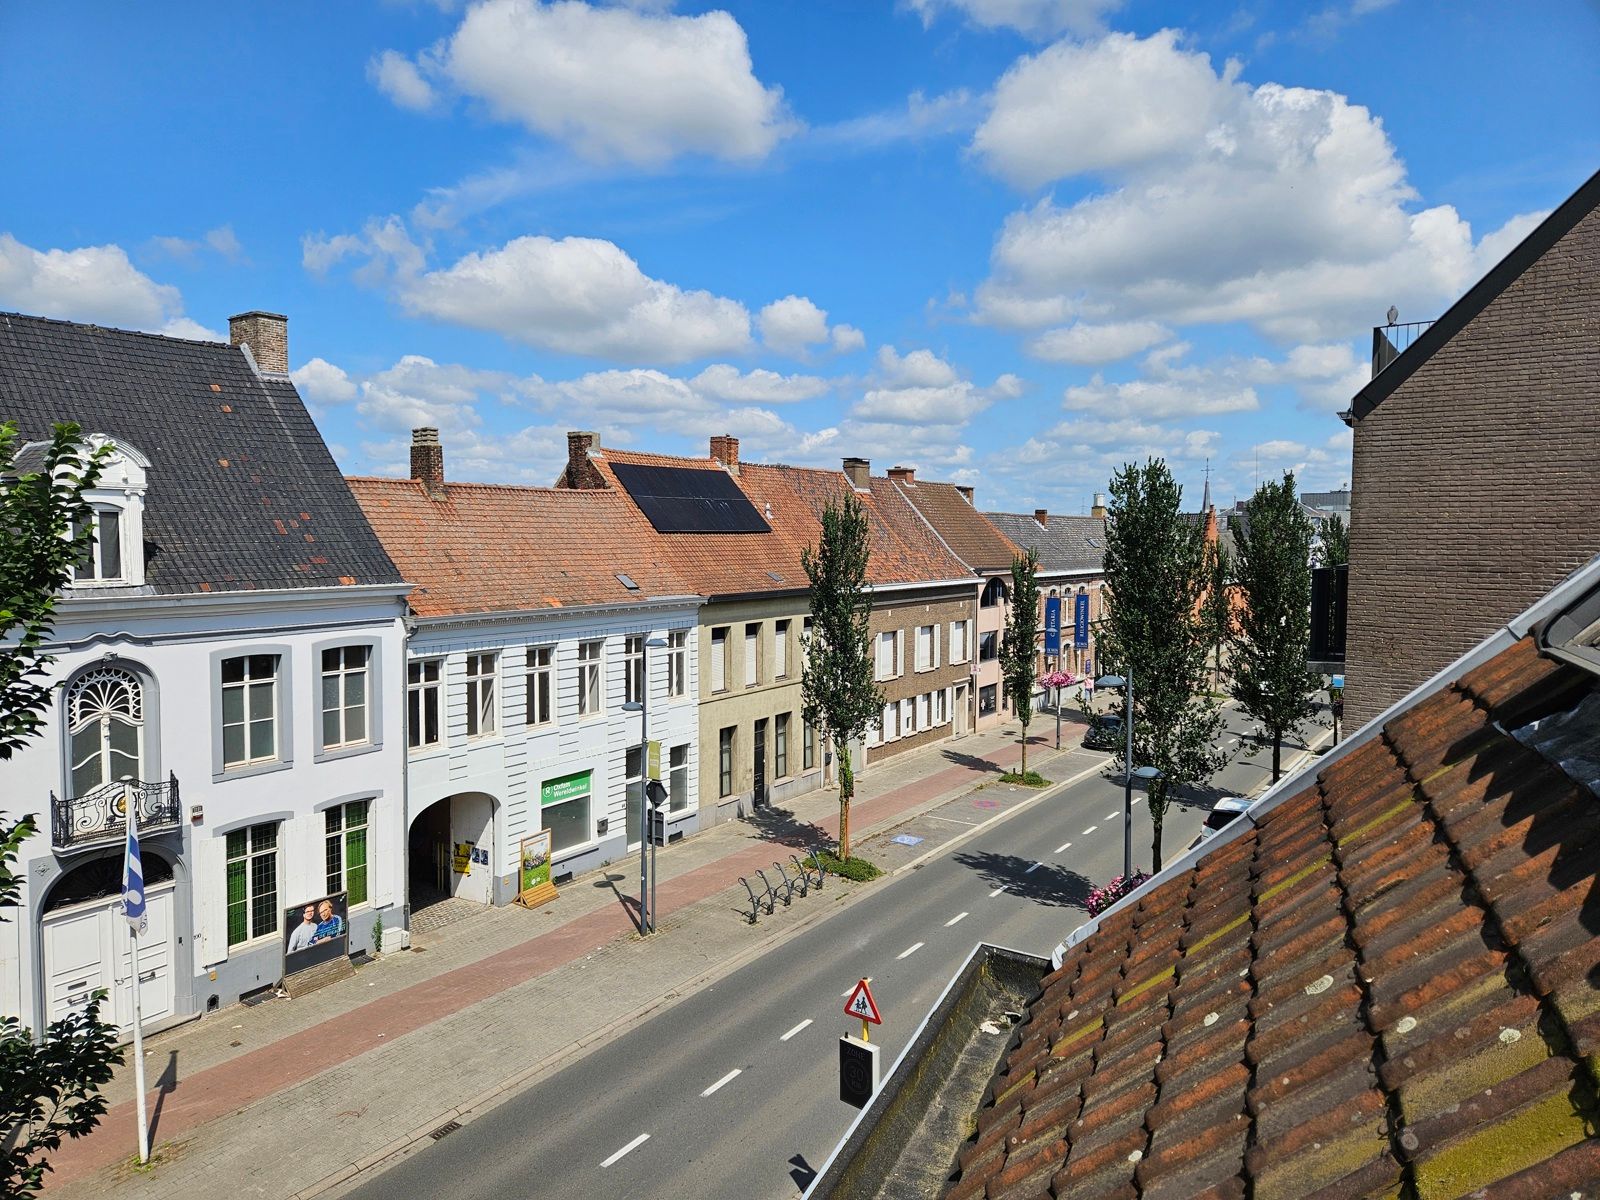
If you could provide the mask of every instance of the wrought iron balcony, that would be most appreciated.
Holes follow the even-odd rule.
[[[126,837],[126,805],[133,803],[140,834],[170,831],[180,824],[179,785],[174,773],[166,782],[127,780],[104,784],[82,796],[64,799],[51,794],[53,845],[58,850],[119,842]]]
[[[1371,374],[1375,377],[1436,322],[1430,320],[1373,327]]]

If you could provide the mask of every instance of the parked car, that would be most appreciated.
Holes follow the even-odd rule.
[[[1239,818],[1249,808],[1251,801],[1242,797],[1223,797],[1217,801],[1204,820],[1201,831],[1191,844],[1191,848],[1207,839]]]
[[[1093,718],[1084,735],[1082,744],[1086,749],[1107,751],[1119,748],[1123,741],[1121,719],[1114,715],[1101,715]]]

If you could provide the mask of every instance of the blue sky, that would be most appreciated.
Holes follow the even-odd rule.
[[[398,472],[413,425],[439,425],[452,478],[552,482],[564,458],[567,429],[597,428],[610,445],[702,454],[710,433],[739,434],[746,458],[826,465],[853,454],[977,486],[980,507],[1081,512],[1121,461],[1164,454],[1196,502],[1207,462],[1223,503],[1285,467],[1318,490],[1349,479],[1349,435],[1335,416],[1365,379],[1371,329],[1392,302],[1406,321],[1434,317],[1600,165],[1600,7],[1577,0],[1521,7],[1408,0],[1332,0],[1327,4],[1163,4],[1110,0],[922,0],[701,5],[695,3],[332,3],[6,6],[0,13],[0,153],[9,186],[0,218],[0,308],[198,337],[220,336],[230,313],[261,307],[289,314],[293,373],[347,472]]]

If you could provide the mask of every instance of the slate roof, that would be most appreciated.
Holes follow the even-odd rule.
[[[1008,570],[1022,550],[1017,544],[973,506],[953,484],[913,479],[909,482],[893,481],[898,490],[932,527],[944,544],[974,572]]]
[[[144,520],[147,590],[167,594],[400,583],[401,577],[373,534],[291,381],[258,377],[240,349],[221,343],[192,341],[14,314],[0,314],[0,420],[16,421],[24,441],[46,439],[55,421],[76,420],[86,433],[102,433],[138,448],[151,462]]]
[[[1046,979],[992,1085],[946,1197],[1182,1200],[1233,1197],[1345,1200],[1358,1197],[1593,1197],[1600,1170],[1596,1081],[1600,1058],[1600,798],[1552,760],[1600,778],[1600,677],[1538,653],[1531,632],[1472,670],[1463,664],[1371,736],[1214,841],[1187,866],[1105,916]]]
[[[1019,514],[991,512],[982,514],[1018,547],[1037,550],[1042,571],[1099,571],[1103,569],[1105,538],[1105,519],[1096,516],[1049,514],[1046,525],[1041,525],[1032,514]]]
[[[842,471],[742,462],[734,480],[771,527],[771,532],[739,534],[695,533],[653,534],[665,561],[700,594],[709,597],[806,590],[808,586],[801,559],[802,550],[820,540],[820,514],[829,499],[843,495],[851,487]],[[888,480],[874,477],[870,493],[859,493],[868,513],[871,541],[870,580],[881,585],[957,579],[971,575],[965,565],[945,548]],[[726,468],[711,459],[650,454],[604,447],[590,458],[612,491],[625,498],[630,509],[636,510],[610,467],[616,462],[722,471]]]
[[[420,481],[355,477],[348,484],[389,554],[415,586],[409,602],[416,615],[430,617],[608,603],[639,603],[654,597],[695,594],[693,586],[682,578],[658,536],[624,493],[446,482],[443,501],[431,500]],[[620,571],[639,586],[630,590],[617,575]]]

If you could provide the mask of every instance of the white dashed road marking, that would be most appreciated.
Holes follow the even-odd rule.
[[[1025,875],[1031,873],[1045,864],[1041,862],[1036,861],[1025,871]]]
[[[644,1132],[601,1162],[601,1168],[609,1167],[649,1139],[650,1134]]]
[[[1053,853],[1060,854],[1071,847],[1072,843],[1070,841],[1064,843],[1056,849]]]
[[[730,1071],[720,1079],[701,1092],[701,1097],[709,1097],[735,1078],[742,1073],[742,1069],[737,1068]]]
[[[812,1019],[808,1018],[799,1023],[783,1035],[780,1040],[786,1042],[813,1023]]]
[[[989,894],[989,898],[993,898],[996,897],[1005,891],[1005,886],[1002,885],[992,890]]]
[[[968,911],[963,911],[945,923],[945,927],[951,927],[969,915]]]
[[[917,942],[903,951],[897,956],[897,960],[902,960],[914,953],[925,944],[922,942]]]
[[[1115,812],[1108,814],[1105,820],[1110,821],[1116,819],[1119,813]]]
[[[1098,826],[1097,825],[1093,825],[1084,830],[1082,836],[1088,836],[1097,830]]]

